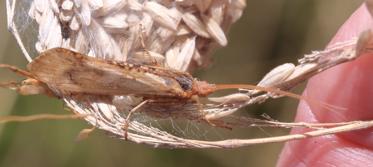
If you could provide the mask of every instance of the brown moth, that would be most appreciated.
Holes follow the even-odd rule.
[[[0,86],[11,88],[16,90],[21,94],[25,95],[36,94],[46,94],[50,96],[62,97],[66,95],[91,95],[104,96],[127,95],[132,95],[154,100],[161,99],[169,99],[190,100],[193,96],[204,97],[218,90],[238,88],[254,89],[267,92],[271,92],[300,99],[304,97],[274,88],[267,88],[251,85],[225,84],[217,85],[208,83],[204,81],[200,81],[192,77],[189,73],[175,70],[163,67],[146,65],[134,64],[105,60],[91,57],[63,48],[53,48],[42,53],[27,65],[27,71],[5,64],[0,64],[0,67],[9,69],[20,75],[27,77],[21,84],[11,83],[3,84]]]
[[[197,104],[200,111],[203,111],[197,97],[204,97],[218,90],[238,88],[253,89],[265,92],[270,92],[299,99],[309,100],[301,96],[275,88],[254,86],[255,85],[223,84],[210,84],[204,81],[200,81],[192,77],[189,73],[157,66],[110,61],[91,57],[67,49],[59,48],[53,48],[42,53],[27,65],[27,71],[19,69],[16,67],[4,64],[0,64],[0,68],[7,68],[20,75],[28,78],[19,84],[14,82],[0,84],[0,86],[13,89],[23,95],[40,94],[45,94],[49,96],[61,98],[68,96],[83,97],[88,96],[109,97],[111,100],[114,96],[121,95],[130,95],[142,98],[143,101],[131,110],[127,116],[125,124],[125,138],[127,138],[127,132],[130,114],[148,102],[157,103],[158,101],[162,105],[171,105],[175,102],[181,103],[193,101]],[[205,121],[213,125],[211,118],[204,117]]]
[[[2,84],[3,87],[7,86],[16,90],[23,95],[36,94],[46,94],[52,96],[62,97],[65,95],[102,95],[106,96],[123,95],[133,95],[143,97],[146,99],[171,98],[183,100],[191,99],[194,96],[204,97],[218,90],[225,89],[242,88],[255,89],[263,91],[276,93],[297,98],[302,98],[301,96],[277,89],[273,88],[266,88],[247,84],[243,85],[235,84],[219,84],[221,85],[210,84],[204,81],[200,81],[192,77],[189,73],[175,70],[163,67],[135,64],[105,60],[91,57],[63,48],[53,48],[42,53],[27,65],[27,71],[22,70],[12,66],[0,63],[0,67],[10,69],[18,74],[28,78],[18,85],[14,83]]]

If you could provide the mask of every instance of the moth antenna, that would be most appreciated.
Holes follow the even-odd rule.
[[[263,87],[254,85],[246,84],[218,84],[217,83],[215,91],[219,90],[234,89],[239,89],[243,88],[244,89],[259,90],[264,92],[273,93],[279,94],[285,96],[300,100],[303,100],[310,104],[318,104],[330,111],[340,110],[338,111],[346,110],[346,108],[337,106],[330,104],[317,100],[303,96],[290,92],[282,90],[278,88],[272,87]]]
[[[80,119],[86,116],[87,115],[83,115],[71,114],[65,115],[47,114],[37,114],[39,115],[21,116],[16,116],[12,115],[8,116],[1,116],[0,119],[0,123],[17,122],[27,122],[39,120],[55,120],[74,119]]]
[[[23,76],[29,78],[34,78],[34,76],[29,72],[25,70],[23,70],[17,67],[11,65],[5,64],[0,64],[0,68],[4,68],[9,70],[12,71],[18,75]]]
[[[19,83],[14,81],[9,81],[11,82],[6,82],[0,83],[0,87],[2,87],[7,89],[16,90],[17,91],[19,87]]]

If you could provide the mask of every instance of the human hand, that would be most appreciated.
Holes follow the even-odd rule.
[[[373,120],[373,55],[365,55],[354,61],[340,65],[324,72],[310,79],[304,93],[305,96],[325,102],[329,104],[346,108],[346,110],[341,110],[331,111],[321,107],[307,104],[303,101],[299,104],[296,122],[343,122],[357,120]],[[277,165],[278,167],[287,166],[352,166],[366,166],[373,165],[373,128],[363,130],[319,137],[289,142],[284,146]],[[330,43],[329,46],[339,42],[346,41],[358,36],[362,31],[373,28],[373,19],[368,10],[365,3],[352,15],[342,27]],[[291,133],[297,133],[302,132],[302,129],[293,129]]]

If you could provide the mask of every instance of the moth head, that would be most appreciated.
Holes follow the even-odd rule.
[[[216,86],[214,84],[210,84],[204,81],[200,81],[196,80],[195,81],[193,85],[193,92],[196,92],[194,93],[200,96],[206,96],[214,92],[215,90],[216,92]]]

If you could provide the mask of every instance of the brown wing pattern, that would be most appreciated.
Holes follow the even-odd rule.
[[[193,81],[193,78],[187,74],[182,72],[166,70],[160,67],[142,66],[130,64],[120,64],[89,57],[85,55],[61,48],[54,48],[46,51],[42,53],[27,66],[28,70],[39,80],[45,83],[49,86],[64,92],[81,93],[103,95],[127,95],[162,96],[185,97],[186,93]]]

